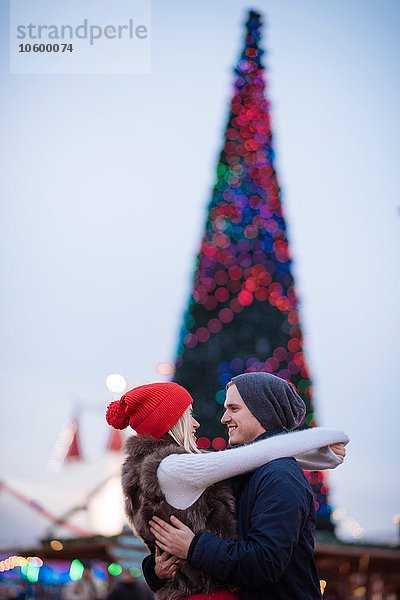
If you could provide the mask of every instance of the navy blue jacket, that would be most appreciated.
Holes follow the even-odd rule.
[[[321,600],[319,578],[313,555],[315,526],[315,510],[312,490],[303,472],[293,458],[282,458],[272,461],[249,474],[233,479],[238,503],[239,541],[229,541],[205,532],[196,533],[189,549],[188,561],[191,566],[211,575],[215,578],[241,587],[241,600]],[[267,432],[257,439],[261,439],[271,436]]]

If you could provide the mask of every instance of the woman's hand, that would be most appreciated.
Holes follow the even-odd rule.
[[[177,567],[181,561],[175,556],[168,553],[169,552],[162,551],[156,546],[155,559],[155,573],[158,578],[164,580],[170,580],[175,576]]]
[[[158,547],[180,559],[186,559],[190,544],[194,536],[194,534],[190,528],[185,525],[178,519],[174,516],[169,517],[172,525],[164,521],[157,516],[153,516],[152,520],[149,522],[151,531],[155,537]]]
[[[331,450],[338,456],[344,460],[344,459],[346,455],[346,451],[345,447],[343,443],[338,443],[330,445]]]

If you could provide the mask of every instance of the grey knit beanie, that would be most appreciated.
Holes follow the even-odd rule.
[[[239,375],[232,378],[231,382],[235,384],[243,400],[253,415],[267,431],[282,428],[289,430],[296,428],[300,424],[306,413],[306,407],[304,402],[291,385],[286,381],[274,375],[263,372],[252,372]]]

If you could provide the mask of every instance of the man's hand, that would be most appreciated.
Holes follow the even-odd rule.
[[[164,521],[157,516],[153,516],[152,520],[149,522],[151,531],[155,537],[158,547],[176,557],[182,559],[186,559],[187,557],[189,547],[194,535],[191,529],[185,525],[178,519],[174,516],[170,517],[172,525]]]
[[[155,557],[155,567],[154,571],[156,575],[159,579],[166,580],[170,580],[175,576],[177,567],[180,563],[179,559],[175,556],[168,553],[169,552],[160,551],[159,548],[156,548]]]
[[[345,447],[343,443],[338,443],[330,445],[331,450],[338,456],[342,458],[344,461],[344,459],[346,455],[346,451]]]

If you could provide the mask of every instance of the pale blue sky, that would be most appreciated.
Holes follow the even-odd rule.
[[[44,76],[8,75],[8,8],[3,0],[1,10],[0,63],[1,190],[2,322],[2,476],[41,476],[63,423],[70,417],[74,397],[99,408],[84,413],[85,450],[90,457],[100,453],[107,433],[101,409],[110,400],[104,381],[107,374],[120,371],[134,384],[160,378],[154,367],[160,360],[173,360],[178,329],[189,291],[194,256],[199,243],[232,89],[232,70],[242,43],[244,14],[250,6],[267,14],[269,24],[264,36],[277,159],[295,271],[319,423],[344,428],[352,438],[346,465],[330,476],[334,506],[342,506],[366,529],[366,537],[394,541],[396,529],[391,516],[400,512],[399,451],[399,233],[399,36],[400,6],[397,1],[337,0],[273,0],[250,5],[242,0],[152,2],[152,73],[148,75]]]

